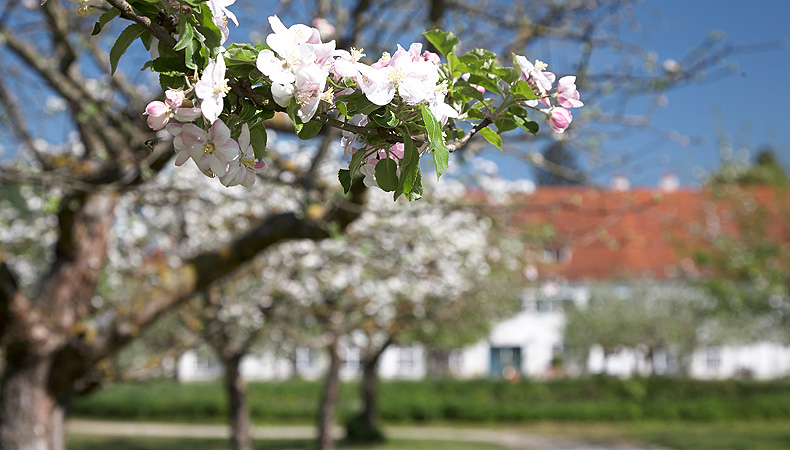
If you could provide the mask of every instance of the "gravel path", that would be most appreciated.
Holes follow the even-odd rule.
[[[512,430],[502,430],[438,427],[417,427],[396,426],[384,428],[389,437],[397,439],[432,440],[440,440],[494,443],[508,448],[527,450],[669,450],[658,446],[644,446],[628,444],[592,444],[574,440],[535,434]],[[223,425],[168,424],[160,423],[94,421],[89,420],[71,420],[68,426],[69,433],[80,434],[119,436],[190,437],[199,438],[228,438],[229,428]],[[254,428],[252,437],[262,439],[303,439],[315,436],[315,429],[311,426],[264,426]],[[338,428],[334,430],[335,436],[342,437],[342,430]]]

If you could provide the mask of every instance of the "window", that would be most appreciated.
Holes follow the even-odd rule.
[[[719,369],[720,365],[720,349],[716,347],[708,347],[705,352],[705,364],[707,369],[715,371]]]
[[[296,365],[299,372],[308,371],[314,368],[316,361],[316,350],[312,348],[296,348]]]
[[[451,373],[460,373],[462,372],[464,360],[462,351],[455,350],[450,353],[448,360],[448,367]]]
[[[570,248],[566,247],[551,247],[543,249],[542,259],[542,263],[553,264],[564,262],[570,260],[571,254]]]
[[[415,350],[411,347],[402,347],[398,349],[397,370],[398,373],[404,375],[412,373],[416,365],[416,359]]]
[[[355,372],[359,372],[361,368],[361,362],[360,349],[353,347],[346,347],[344,352],[343,361],[343,370]]]

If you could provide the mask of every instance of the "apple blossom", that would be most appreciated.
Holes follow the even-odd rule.
[[[164,102],[160,101],[153,101],[148,104],[144,114],[148,115],[147,124],[154,130],[160,130],[166,126],[172,117],[181,122],[191,122],[200,116],[201,112],[200,108],[190,107],[182,107],[183,102],[186,100],[183,90],[178,90],[168,89],[166,92],[166,99]]]
[[[250,142],[250,133],[249,126],[245,123],[242,127],[238,142],[239,148],[239,158],[234,160],[229,164],[227,173],[220,177],[221,184],[228,186],[241,185],[247,187],[254,185],[256,178],[255,173],[265,168],[265,163],[261,161],[256,162],[253,148]]]
[[[515,59],[522,72],[521,77],[522,80],[530,82],[538,94],[543,94],[552,89],[552,86],[556,76],[550,72],[543,72],[548,66],[540,60],[536,60],[534,65],[523,56],[519,55],[516,55]]]
[[[549,124],[555,131],[559,133],[563,133],[567,129],[571,122],[573,118],[571,112],[567,109],[561,106],[552,107],[549,111]]]
[[[399,45],[398,50],[391,58],[384,57],[372,66],[359,65],[359,70],[365,80],[361,86],[362,91],[371,102],[378,105],[385,105],[391,102],[397,92],[407,104],[414,105],[427,101],[435,96],[435,89],[441,78],[439,71],[434,64],[423,59],[420,55],[421,45],[414,43],[408,52]]]
[[[218,119],[213,123],[208,132],[192,124],[185,124],[180,127],[180,131],[174,140],[174,145],[178,153],[185,153],[191,158],[204,174],[211,174],[221,177],[225,175],[227,171],[228,163],[239,158],[239,144],[231,138],[230,131],[223,121]],[[187,158],[180,154],[176,161],[177,165],[183,164]],[[168,129],[171,133],[179,128]]]
[[[576,76],[565,76],[560,79],[557,86],[557,100],[561,106],[567,108],[583,106],[583,102],[579,101],[580,96],[575,84]]]
[[[222,53],[220,53],[215,61],[210,59],[200,79],[195,86],[195,95],[202,100],[201,105],[201,110],[204,116],[210,123],[214,123],[218,118],[222,111],[224,103],[223,99],[230,90],[227,79],[225,78],[226,66]]]

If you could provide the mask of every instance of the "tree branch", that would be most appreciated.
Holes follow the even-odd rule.
[[[175,47],[176,41],[164,27],[152,22],[150,18],[137,14],[129,3],[124,0],[107,0],[108,3],[121,12],[121,17],[135,22],[143,27],[162,43],[171,48]]]
[[[259,225],[233,241],[216,250],[206,251],[190,259],[175,269],[164,268],[160,269],[161,286],[151,288],[132,301],[132,305],[140,305],[131,317],[118,317],[110,326],[109,332],[99,333],[97,339],[86,349],[90,354],[88,358],[96,362],[129,342],[143,328],[147,326],[168,310],[192,297],[196,293],[207,289],[210,284],[228,275],[263,251],[283,241],[295,239],[309,239],[318,240],[331,237],[333,230],[343,230],[362,213],[361,206],[366,198],[366,188],[360,179],[356,179],[352,186],[349,200],[340,202],[319,221],[292,212],[273,215],[263,220]]]

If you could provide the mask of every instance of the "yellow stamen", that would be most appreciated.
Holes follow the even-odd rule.
[[[209,143],[204,144],[203,150],[204,148],[204,153],[207,154],[212,155],[215,150],[215,145],[211,142],[207,142]]]

